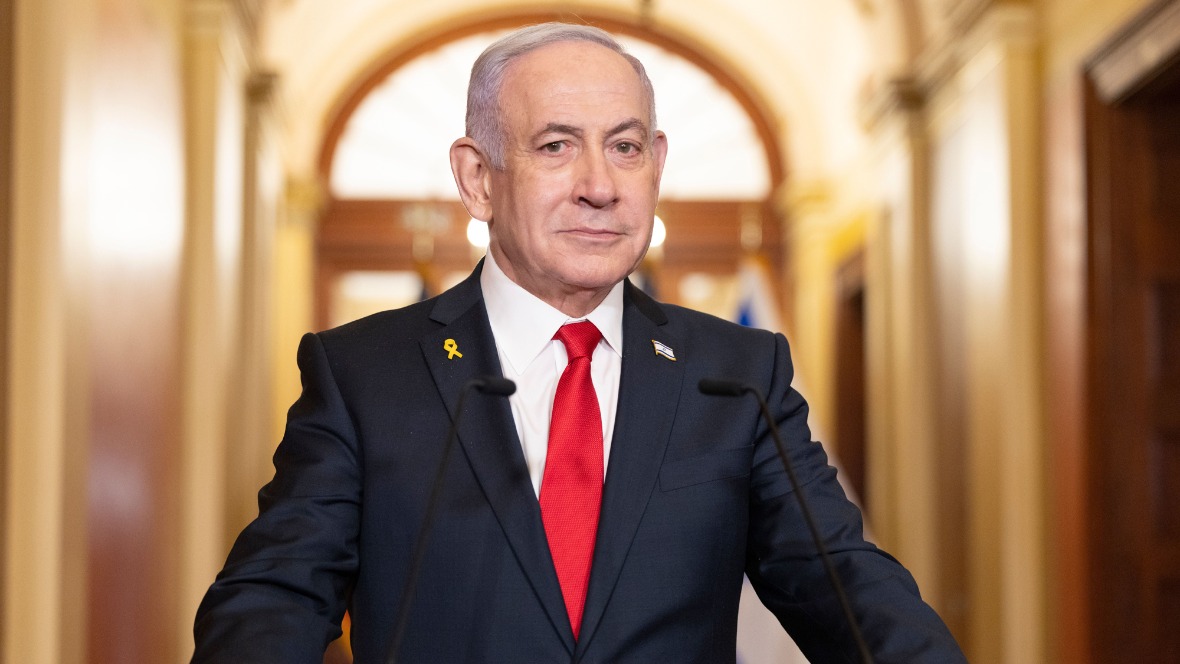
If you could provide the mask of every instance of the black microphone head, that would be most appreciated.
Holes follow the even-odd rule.
[[[507,397],[515,393],[516,389],[516,384],[512,380],[501,377],[489,376],[482,376],[474,381],[475,386],[484,394]]]
[[[701,393],[714,396],[741,396],[749,389],[744,384],[734,381],[719,379],[705,378],[700,380],[698,387]]]

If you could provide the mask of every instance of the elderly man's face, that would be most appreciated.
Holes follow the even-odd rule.
[[[570,315],[581,315],[579,303],[596,305],[611,287],[637,267],[649,244],[666,148],[665,137],[648,125],[650,113],[639,76],[623,57],[599,45],[585,42],[562,42],[543,47],[514,60],[506,73],[500,98],[505,130],[505,169],[490,171],[491,247],[498,264],[513,281]]]

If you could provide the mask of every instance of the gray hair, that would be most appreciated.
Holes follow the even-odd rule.
[[[654,89],[641,62],[629,53],[606,31],[591,26],[551,22],[522,28],[498,40],[487,48],[474,63],[468,87],[466,118],[466,135],[477,142],[495,169],[504,169],[505,136],[507,129],[502,117],[499,97],[506,70],[513,60],[536,49],[558,42],[581,41],[596,43],[617,53],[627,60],[639,76],[649,109],[648,128],[654,132],[656,124]]]

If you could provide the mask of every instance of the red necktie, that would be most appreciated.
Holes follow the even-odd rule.
[[[589,320],[562,326],[554,337],[566,346],[569,362],[558,383],[552,413],[546,462],[539,499],[543,523],[575,639],[579,634],[592,560],[600,507],[604,473],[602,419],[590,372],[592,354],[602,335]]]

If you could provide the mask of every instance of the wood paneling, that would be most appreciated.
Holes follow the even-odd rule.
[[[1143,661],[1180,663],[1180,649],[1175,638],[1177,581],[1180,577],[1180,530],[1175,513],[1180,490],[1180,423],[1176,406],[1180,390],[1180,263],[1180,208],[1176,204],[1175,183],[1180,181],[1180,107],[1173,90],[1142,94],[1112,107],[1091,86],[1086,108],[1089,175],[1091,273],[1090,277],[1089,484],[1093,508],[1087,537],[1094,555],[1089,576],[1092,605],[1092,650],[1096,662]]]
[[[332,299],[336,282],[345,273],[351,271],[403,271],[428,270],[415,260],[413,232],[406,226],[406,220],[418,214],[431,214],[439,225],[433,238],[429,261],[429,273],[434,280],[448,273],[469,271],[474,265],[471,247],[466,238],[466,227],[470,217],[459,201],[338,200],[333,198],[328,204],[316,236],[315,277],[315,325],[320,329],[329,326],[333,307]],[[428,285],[428,291],[437,292],[438,282]]]
[[[470,270],[475,262],[464,231],[470,217],[458,201],[340,200],[333,199],[328,204],[317,236],[316,277],[316,325],[322,328],[328,324],[334,283],[343,273],[354,270],[420,270],[413,256],[413,234],[402,221],[416,210],[433,209],[447,224],[445,231],[435,236],[429,273],[437,276]],[[744,252],[741,239],[743,220],[754,214],[761,222],[762,252],[769,258],[771,277],[777,285],[784,283],[782,225],[768,203],[749,201],[665,201],[659,203],[657,214],[666,222],[668,237],[652,276],[661,299],[677,304],[676,286],[682,276],[690,272],[702,272],[721,275],[733,274]]]

